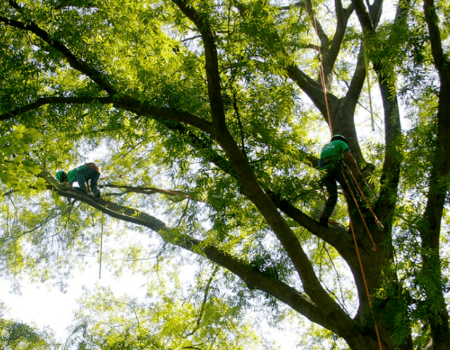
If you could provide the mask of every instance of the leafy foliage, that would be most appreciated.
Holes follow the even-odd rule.
[[[0,130],[1,230],[0,264],[3,275],[56,283],[62,289],[74,266],[82,266],[97,253],[101,234],[118,241],[106,259],[119,275],[128,268],[148,276],[170,261],[208,267],[209,277],[199,270],[186,296],[175,274],[161,275],[160,285],[151,285],[146,302],[116,297],[107,289],[85,296],[68,345],[84,349],[194,348],[199,347],[236,349],[263,346],[244,314],[258,308],[276,323],[294,310],[315,324],[303,343],[312,348],[324,343],[334,348],[347,346],[353,349],[411,349],[431,338],[443,349],[450,344],[446,303],[448,275],[446,239],[450,159],[448,99],[448,4],[429,0],[419,3],[398,1],[395,18],[382,18],[382,1],[376,0],[367,8],[363,1],[271,2],[256,0],[215,2],[203,0],[143,1],[11,0],[0,4],[0,79]],[[352,171],[364,174],[352,181],[364,190],[356,206],[349,193],[342,193],[328,230],[317,223],[325,198],[317,166],[321,146],[328,140],[327,122],[333,133],[345,134],[357,164]],[[93,160],[102,168],[102,199],[96,199],[57,182],[50,174],[66,169]],[[369,114],[382,126],[368,135]],[[378,97],[372,98],[363,87],[368,78]],[[372,102],[380,112],[365,113]],[[105,214],[113,218],[104,230]],[[186,249],[190,258],[177,259]]]

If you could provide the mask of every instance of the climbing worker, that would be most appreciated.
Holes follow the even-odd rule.
[[[96,197],[100,197],[100,192],[98,189],[97,185],[100,174],[99,169],[94,163],[87,163],[83,165],[71,170],[67,173],[64,171],[60,171],[56,173],[57,180],[61,183],[68,182],[72,187],[74,181],[78,181],[79,188],[75,188],[84,193],[89,193],[89,188],[92,194]]]
[[[342,167],[341,162],[343,161],[355,168],[359,176],[362,178],[362,175],[358,169],[356,162],[351,154],[347,141],[344,136],[337,134],[332,137],[331,141],[324,146],[322,150],[319,162],[319,169],[326,171],[326,174],[322,180],[328,192],[329,196],[324,209],[319,220],[320,224],[325,227],[328,227],[328,223],[337,202],[338,197],[337,186],[338,181],[346,191],[347,187],[342,179]]]

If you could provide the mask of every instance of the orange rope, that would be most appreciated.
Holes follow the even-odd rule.
[[[359,213],[362,220],[367,231],[373,246],[372,249],[372,251],[376,251],[377,250],[377,246],[371,234],[364,217],[362,213],[358,203],[353,192],[345,175],[343,169],[341,169],[342,174],[346,183],[350,193],[354,201]]]
[[[100,243],[99,266],[99,279],[101,279],[101,272],[102,260],[102,256],[103,238],[103,228],[104,214],[102,211],[101,226],[101,232]]]
[[[375,316],[372,305],[369,291],[366,278],[365,279],[365,274],[360,255],[355,233],[353,227],[350,215],[349,209],[348,208],[348,212],[350,219],[350,226],[355,245],[355,248],[360,266],[362,274],[364,284],[368,300],[371,313],[374,321],[374,325],[379,345],[380,349],[381,350],[383,350],[381,339],[379,333]]]
[[[375,317],[373,310],[368,287],[357,243],[356,238],[351,220],[350,211],[348,213],[350,220],[350,224],[356,249],[357,255],[361,270],[369,304],[373,319],[374,319],[374,324],[380,349],[383,350],[381,341]],[[329,128],[332,136],[333,136],[333,131],[330,112],[328,103],[326,83],[323,61],[321,58],[322,55],[320,46],[318,47],[319,53],[320,67],[319,72],[326,109],[328,121]],[[357,201],[349,185],[347,178],[346,178],[342,169],[342,173],[346,182],[350,192],[356,205],[365,227],[368,233],[373,245],[372,250],[375,251],[377,250],[376,245],[360,209]],[[307,4],[305,4],[307,11],[313,20],[315,30],[318,36],[319,35],[316,18],[313,13],[310,12]],[[359,186],[356,181],[356,179],[354,179],[359,189],[360,190]],[[363,195],[367,203],[368,202],[363,193]],[[375,215],[374,213],[377,222],[379,222]],[[354,177],[352,173],[353,179]],[[372,214],[373,212],[371,208]]]
[[[383,226],[377,217],[373,210],[364,193],[360,187],[353,173],[350,168],[351,167],[346,166],[346,167],[350,174],[360,194],[362,195],[372,214],[373,215],[377,225],[382,227]]]
[[[372,316],[374,321],[374,325],[379,345],[380,350],[384,350],[383,349],[378,329],[376,320],[371,301],[370,295],[364,270],[357,243],[356,237],[351,219],[350,211],[348,206],[348,213],[350,220],[350,226],[352,233],[353,239],[355,244],[355,248],[360,266],[364,283],[365,288]],[[371,240],[373,245],[372,250],[375,251],[377,250],[376,245],[366,223],[353,192],[345,175],[343,169],[341,169],[342,174],[353,199],[355,203],[362,220]]]

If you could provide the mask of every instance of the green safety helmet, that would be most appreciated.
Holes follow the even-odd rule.
[[[334,134],[331,140],[331,141],[340,140],[346,142],[348,145],[348,142],[345,137],[339,134]]]
[[[60,183],[61,181],[61,179],[64,173],[65,173],[64,171],[60,171],[56,173],[56,178]]]

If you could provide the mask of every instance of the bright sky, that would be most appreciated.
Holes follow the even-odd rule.
[[[40,329],[47,326],[53,329],[58,339],[63,342],[67,337],[66,329],[72,322],[72,315],[77,306],[76,300],[84,293],[83,287],[93,290],[96,285],[106,287],[110,286],[116,295],[121,295],[125,294],[138,297],[143,298],[145,294],[145,290],[139,287],[143,283],[142,276],[123,274],[119,279],[115,279],[110,272],[103,265],[101,273],[101,279],[99,279],[99,267],[94,265],[82,272],[78,270],[74,272],[73,278],[68,281],[67,293],[62,292],[54,286],[50,291],[45,285],[25,282],[22,283],[21,295],[12,292],[12,286],[11,282],[5,280],[1,280],[0,287],[0,298],[5,304],[9,311],[4,317],[9,318],[29,324],[34,324]]]
[[[44,286],[39,284],[22,283],[22,295],[11,293],[12,287],[11,283],[0,279],[0,299],[10,311],[2,317],[9,318],[36,326],[41,330],[45,327],[50,327],[54,332],[57,339],[63,343],[69,334],[67,327],[72,324],[72,316],[77,307],[76,299],[84,293],[86,289],[93,290],[96,285],[110,287],[116,296],[126,294],[143,300],[146,292],[140,285],[144,282],[142,276],[134,275],[123,275],[117,280],[106,268],[102,268],[102,274],[100,280],[98,266],[94,266],[82,272],[76,271],[67,288],[67,292],[63,293],[56,288],[49,290]],[[257,325],[266,331],[263,332],[265,339],[276,342],[280,350],[291,350],[295,348],[300,332],[300,324],[291,325],[289,329],[284,331],[270,327],[266,323]]]

